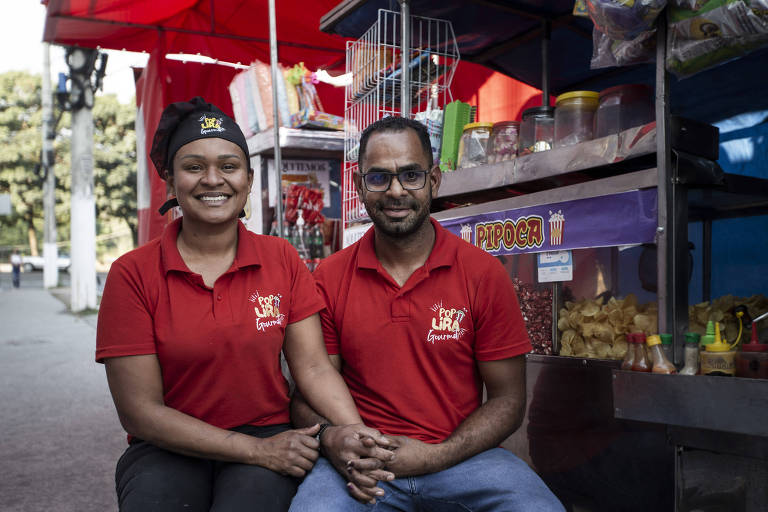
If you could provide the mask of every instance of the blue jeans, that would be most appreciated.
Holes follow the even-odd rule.
[[[348,494],[345,480],[325,458],[320,458],[302,484],[292,502],[289,512],[406,511],[452,512],[483,511],[503,512],[510,511],[530,512],[545,511],[564,511],[563,506],[538,476],[521,460],[507,450],[496,448],[481,453],[444,471],[413,477],[401,478],[379,484],[386,494],[373,505],[359,503]]]

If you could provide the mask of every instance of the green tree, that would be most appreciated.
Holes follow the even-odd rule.
[[[0,244],[19,244],[24,242],[18,236],[23,232],[33,255],[38,255],[38,242],[37,233],[42,229],[42,189],[44,176],[40,169],[41,135],[41,77],[23,72],[7,72],[0,75],[0,193],[10,193],[13,213],[9,216],[0,216],[0,223],[3,227]],[[55,143],[57,187],[56,196],[58,214],[68,215],[64,207],[68,202],[69,137],[58,137]],[[68,124],[69,116],[65,117],[60,125]]]
[[[40,76],[22,72],[0,73],[0,193],[10,193],[13,212],[11,216],[0,216],[0,245],[14,245],[27,243],[33,256],[38,254],[38,235],[42,233],[43,223],[42,188],[44,179],[43,173],[39,172],[42,122]],[[113,218],[122,219],[131,231],[135,246],[137,241],[135,112],[135,106],[120,104],[114,95],[100,95],[96,99],[93,111],[94,123],[94,191],[98,220],[108,225]],[[56,209],[58,240],[69,240],[71,170],[70,166],[71,120],[66,112],[58,124],[55,142]]]
[[[131,231],[134,247],[138,242],[137,201],[136,147],[135,122],[136,108],[132,105],[119,103],[115,95],[105,95],[97,98],[93,109],[94,125],[94,172],[96,207],[100,221],[107,221],[112,218],[122,219]]]

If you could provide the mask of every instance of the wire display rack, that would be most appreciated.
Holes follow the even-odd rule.
[[[407,89],[410,93],[410,108],[403,112],[401,98],[403,53],[401,13],[382,9],[378,11],[378,21],[357,40],[348,42],[346,50],[346,72],[353,75],[352,83],[345,88],[345,135],[342,213],[345,230],[353,223],[367,219],[367,214],[357,195],[352,177],[358,166],[358,151],[360,134],[371,123],[387,116],[406,115],[426,123],[438,151],[442,125],[442,107],[452,100],[450,87],[459,59],[459,54],[452,25],[449,21],[410,15],[409,45],[405,53],[408,65]]]

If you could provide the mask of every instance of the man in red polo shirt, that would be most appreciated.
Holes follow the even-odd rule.
[[[438,191],[442,173],[433,164],[428,133],[421,123],[391,116],[369,126],[361,136],[356,189],[374,224],[359,242],[327,259],[314,274],[327,308],[321,315],[325,340],[332,362],[340,369],[366,425],[388,435],[389,446],[376,446],[371,440],[357,438],[348,426],[326,426],[319,435],[324,455],[303,482],[292,504],[292,512],[365,510],[369,502],[384,510],[564,510],[556,498],[525,462],[497,446],[520,426],[525,408],[525,355],[531,348],[510,278],[497,259],[448,232],[429,216],[431,199]],[[312,424],[321,419],[298,397],[291,413],[296,424]],[[483,383],[487,389],[487,402],[482,402]]]

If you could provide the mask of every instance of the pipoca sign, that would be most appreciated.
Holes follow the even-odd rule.
[[[585,248],[630,245],[653,242],[657,225],[657,200],[656,189],[644,189],[615,194],[552,204],[528,207],[444,220],[441,224],[456,235],[494,255],[528,253]]]
[[[484,223],[478,223],[474,226],[476,245],[490,252],[496,252],[503,246],[505,250],[533,248],[541,247],[544,242],[544,235],[543,231],[544,219],[539,216],[528,216],[515,219],[507,219]]]

